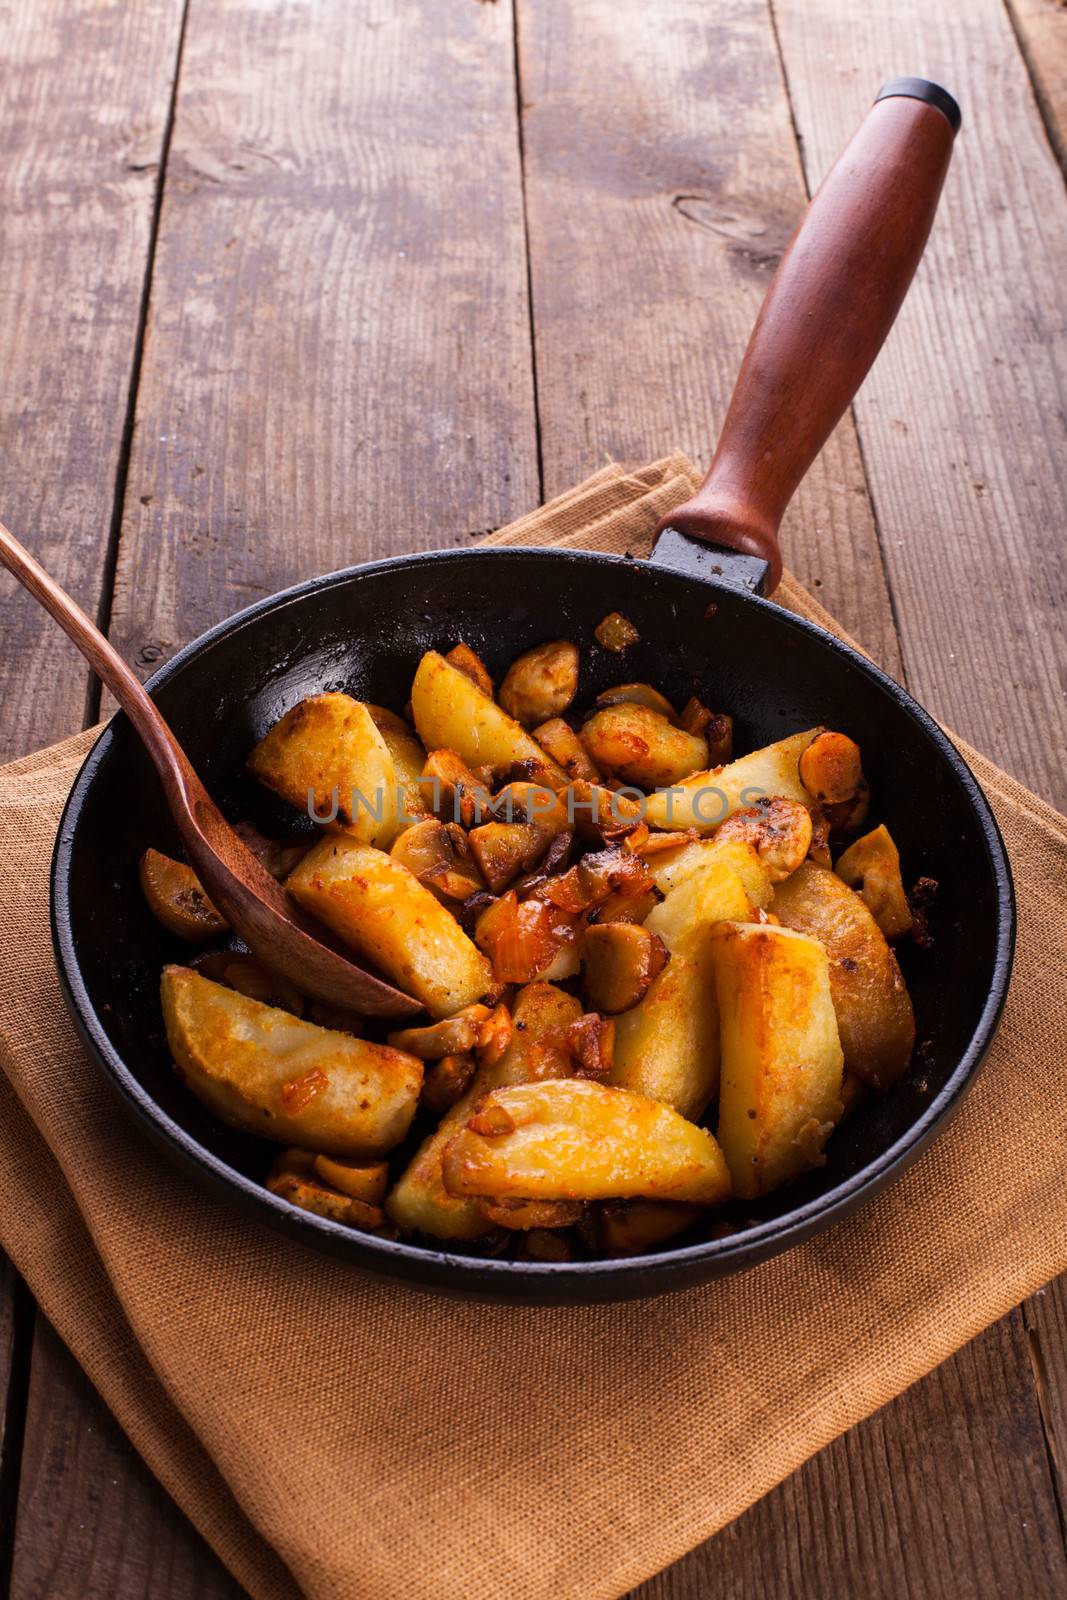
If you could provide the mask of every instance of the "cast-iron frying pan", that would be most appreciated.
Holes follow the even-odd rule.
[[[336,688],[399,709],[422,651],[467,640],[499,677],[516,654],[551,637],[571,637],[583,652],[579,708],[620,677],[655,682],[678,704],[693,694],[734,714],[739,752],[820,722],[846,732],[860,743],[874,799],[871,819],[890,826],[909,877],[937,880],[929,950],[906,945],[900,955],[919,1021],[915,1065],[902,1085],[862,1106],[829,1141],[827,1165],[759,1202],[728,1213],[739,1229],[724,1238],[699,1228],[672,1248],[635,1259],[551,1264],[488,1259],[368,1236],[297,1210],[261,1187],[273,1147],[219,1125],[177,1080],[166,1049],[159,1002],[159,969],[178,953],[143,905],[136,869],[144,848],[179,849],[158,783],[124,715],[116,715],[85,762],[62,818],[53,865],[53,923],[58,965],[70,1011],[106,1077],[143,1128],[192,1175],[253,1216],[363,1267],[445,1289],[540,1300],[596,1300],[655,1293],[737,1269],[796,1243],[872,1196],[915,1157],[959,1102],[993,1034],[1010,975],[1014,918],[1010,871],[995,821],[970,771],[932,720],[905,692],[853,649],[764,599],[781,572],[775,532],[787,501],[868,369],[905,293],[931,225],[960,115],[951,96],[917,79],[889,84],[813,202],[776,275],[750,343],[711,472],[696,496],[671,518],[650,561],[546,549],[450,550],[381,562],[314,579],[250,608],[186,647],[148,685],[198,771],[227,813],[284,832],[293,816],[243,773],[247,752],[279,716],[310,693]],[[641,638],[621,659],[594,644],[594,627],[615,609],[634,622]]]

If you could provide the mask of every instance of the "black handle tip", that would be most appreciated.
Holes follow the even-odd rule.
[[[962,119],[959,105],[953,96],[939,84],[918,77],[897,77],[885,83],[875,98],[875,102],[894,97],[907,97],[921,100],[932,105],[944,114],[955,133],[959,131]]]

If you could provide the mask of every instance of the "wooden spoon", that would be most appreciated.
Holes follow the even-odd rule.
[[[423,1009],[409,996],[351,962],[287,895],[235,833],[207,793],[167,723],[134,674],[95,625],[0,522],[0,560],[64,630],[116,698],[140,738],[155,767],[190,862],[218,910],[263,964],[287,977],[303,992],[357,1013],[387,1016],[411,1015]]]

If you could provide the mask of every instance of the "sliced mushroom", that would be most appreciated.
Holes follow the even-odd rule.
[[[388,1042],[393,1048],[407,1051],[423,1060],[436,1060],[453,1053],[472,1051],[478,1041],[481,1028],[491,1014],[487,1006],[477,1003],[464,1008],[451,1017],[431,1025],[398,1030],[388,1035]]]
[[[590,1003],[595,1009],[608,1015],[617,1015],[638,1005],[667,960],[667,952],[662,940],[643,927],[631,922],[617,921],[589,926],[583,943],[582,958],[585,991]]]
[[[446,749],[431,751],[425,763],[421,785],[426,804],[440,819],[454,821],[467,828],[481,822],[491,809],[491,795],[485,784],[469,769],[456,752]]]
[[[390,854],[404,865],[444,903],[466,901],[473,894],[484,888],[484,881],[472,854],[467,835],[457,822],[445,823],[433,817],[414,824],[399,835],[393,845]]]
[[[560,766],[570,779],[582,779],[592,783],[601,782],[601,775],[580,737],[562,717],[555,717],[533,729],[533,736],[550,757]]]
[[[860,894],[887,940],[898,938],[911,930],[913,918],[902,881],[899,852],[886,827],[881,825],[852,844],[838,859],[834,869],[837,875]]]
[[[524,727],[531,728],[563,713],[572,702],[577,691],[579,670],[579,653],[576,646],[568,640],[556,640],[527,651],[514,661],[502,681],[498,695],[499,704]]]
[[[172,934],[189,943],[203,942],[227,931],[229,925],[212,904],[193,868],[149,848],[141,858],[139,873],[140,884],[149,908],[158,921]]]
[[[710,768],[731,761],[733,754],[733,718],[727,714],[711,712],[695,695],[688,701],[681,714],[679,724],[687,732],[704,737],[708,746],[708,760]]]
[[[568,820],[566,808],[550,788],[535,783],[512,783],[493,799],[493,817],[507,819],[490,821],[472,829],[469,835],[470,845],[486,882],[494,892],[501,892],[518,873],[533,867],[545,853],[553,839],[567,829]]]
[[[782,881],[795,871],[808,854],[812,841],[813,829],[810,811],[798,801],[776,797],[760,799],[751,807],[735,813],[724,821],[717,831],[716,838],[740,838],[754,846],[774,882]]]
[[[317,1154],[313,1160],[313,1169],[319,1179],[353,1199],[375,1206],[379,1206],[385,1196],[388,1184],[388,1163],[384,1161],[369,1163],[357,1163]]]
[[[365,1231],[374,1231],[382,1226],[385,1216],[380,1208],[338,1191],[311,1178],[288,1172],[268,1179],[266,1186],[269,1191],[299,1208],[325,1218]]]
[[[568,1030],[568,1042],[573,1053],[577,1069],[576,1076],[604,1080],[610,1075],[613,1064],[615,1025],[611,1020],[593,1011],[584,1013],[571,1024]]]
[[[570,1227],[579,1221],[584,1211],[584,1202],[560,1200],[551,1201],[499,1199],[493,1200],[486,1199],[479,1202],[480,1209],[486,1220],[509,1230],[544,1230]]]
[[[470,1086],[477,1069],[477,1063],[473,1052],[465,1051],[442,1056],[427,1072],[422,1085],[421,1102],[434,1115],[441,1116],[460,1100]]]
[[[650,684],[638,682],[615,685],[597,695],[596,704],[599,709],[622,704],[637,704],[642,705],[664,716],[674,724],[678,724],[678,716],[669,700]]]

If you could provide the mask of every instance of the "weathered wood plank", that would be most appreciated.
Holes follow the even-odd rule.
[[[112,636],[138,669],[149,671],[184,641],[251,600],[303,577],[392,552],[460,542],[535,505],[538,486],[510,8],[456,0],[324,0],[312,10],[293,0],[192,0],[164,202],[114,597]]]
[[[0,280],[0,456],[4,463],[2,517],[94,616],[105,596],[114,493],[123,458],[123,442],[160,161],[182,17],[183,0],[143,0],[136,6],[101,6],[94,0],[36,0],[36,4],[6,6],[0,97],[0,209],[4,217],[3,274]],[[75,652],[35,604],[5,576],[0,590],[0,759],[8,759],[83,726],[88,672]]]
[[[1067,195],[1031,95],[1029,79],[1001,0],[888,0],[859,25],[848,0],[776,0],[778,27],[810,183],[816,185],[874,96],[888,61],[942,78],[962,102],[964,123],[928,253],[894,332],[858,398],[855,410],[896,604],[910,686],[931,710],[1055,803],[1067,803],[1062,751],[1067,743],[1067,642],[1061,612],[1067,593],[1067,475],[1061,470],[1067,434],[1063,264],[1067,257]]]
[[[652,6],[588,0],[583,4],[519,6],[524,141],[539,397],[547,494],[560,491],[607,457],[646,460],[677,444],[707,464],[747,339],[776,263],[807,201],[765,0],[724,0],[713,8],[694,0]],[[897,666],[896,644],[878,544],[852,421],[844,420],[788,513],[783,536],[787,563],[891,671]]]
[[[683,2],[639,10],[605,3],[521,8],[520,45],[535,329],[546,487],[563,487],[596,452],[643,457],[675,440],[703,460],[767,279],[767,266],[754,269],[754,257],[777,255],[804,203],[804,186],[766,8],[734,2],[714,10]],[[879,1595],[1000,1594],[1013,1575],[1049,1597],[1064,1574],[1042,1432],[1022,1329],[1016,1321],[992,1331],[870,1422],[837,1442],[732,1527],[639,1592],[647,1596],[837,1595],[863,1583]],[[846,423],[793,515],[786,558],[810,581],[822,577],[821,598],[893,666],[895,634],[854,433]],[[1033,1544],[987,1530],[986,1521],[1007,1486],[1001,1449],[1009,1417],[1028,1471],[1004,1502],[1043,1529]],[[963,1448],[970,1499],[953,1541],[930,1531],[948,1518]],[[848,547],[850,531],[867,559],[857,567]],[[676,226],[686,212],[699,221],[692,229]],[[838,513],[827,541],[827,503]],[[914,1539],[934,1546],[916,1560]]]
[[[1005,0],[1028,66],[1049,139],[1067,176],[1067,7],[1062,0]]]
[[[1065,1591],[1067,1571],[1055,1513],[1036,1402],[1017,1313],[996,1326],[895,1403],[841,1438],[715,1539],[636,1592],[644,1600],[828,1600],[861,1590],[873,1600],[986,1600],[1017,1592],[1053,1600]]]
[[[18,1518],[18,1534],[11,1583],[11,1600],[199,1600],[240,1600],[242,1592],[146,1468],[61,1341],[41,1317],[34,1350]]]

